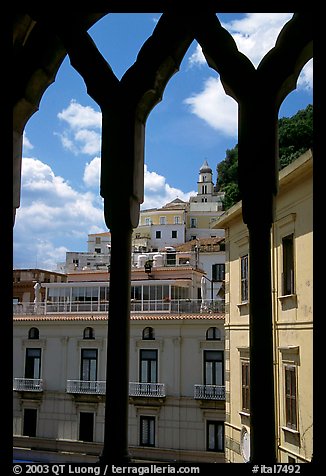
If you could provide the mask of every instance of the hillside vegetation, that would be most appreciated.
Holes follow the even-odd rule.
[[[279,153],[279,170],[285,167],[309,149],[313,149],[313,107],[310,103],[305,109],[300,110],[290,118],[285,117],[278,119]],[[225,193],[224,206],[226,210],[241,199],[238,183],[238,144],[232,149],[226,149],[226,158],[217,165],[217,172],[218,176],[216,185],[218,190]],[[258,169],[257,175],[261,174]]]

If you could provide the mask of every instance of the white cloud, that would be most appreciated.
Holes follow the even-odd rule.
[[[82,238],[86,245],[88,233],[95,229],[105,229],[102,200],[96,194],[88,193],[81,193],[75,190],[61,176],[56,176],[51,167],[36,158],[23,158],[22,165],[22,196],[21,205],[17,212],[14,230],[15,266],[22,267],[35,266],[35,260],[37,255],[38,266],[47,269],[55,269],[57,262],[65,260],[65,252],[72,246],[71,251],[79,251],[73,244],[74,240]],[[24,264],[20,263],[21,258],[25,260]],[[26,263],[29,258],[30,262]]]
[[[243,53],[251,60],[256,68],[262,59],[274,46],[280,32],[283,27],[292,17],[293,13],[248,13],[242,18],[221,25],[228,30],[234,39],[239,50]],[[198,93],[193,93],[192,96],[185,99],[184,103],[190,106],[190,111],[204,121],[213,128],[219,131],[224,135],[231,137],[236,137],[237,133],[237,106],[234,100],[225,94],[221,81],[213,76],[205,80],[202,91]],[[308,90],[310,93],[312,89],[313,71],[313,63],[312,60],[305,65],[298,79],[297,88]],[[206,62],[200,45],[197,46],[193,54],[188,58],[188,67],[200,66]]]
[[[77,192],[75,192],[63,178],[55,175],[50,167],[46,164],[35,158],[28,158],[24,157],[22,164],[22,190],[31,194],[37,194],[41,193],[44,200],[48,199],[52,200],[53,195],[64,200],[75,197]]]
[[[202,48],[200,44],[197,44],[196,48],[193,54],[189,57],[188,61],[188,65],[191,69],[191,67],[204,65],[206,63],[206,59],[203,53]]]
[[[68,128],[61,133],[55,132],[55,135],[59,136],[63,147],[76,155],[81,154],[93,155],[100,152],[101,144],[101,126],[102,114],[89,106],[83,106],[72,99],[69,106],[61,111],[57,116],[60,120],[67,124]]]
[[[100,157],[95,157],[90,163],[86,163],[86,164],[84,172],[83,180],[86,186],[91,187],[98,187],[100,183],[100,169],[101,161]]]
[[[257,66],[266,53],[275,46],[276,40],[282,28],[292,17],[294,13],[247,13],[244,18],[234,20],[230,22],[222,24],[223,27],[228,30],[236,42],[238,49],[250,59],[255,66]]]
[[[221,82],[219,78],[210,77],[206,80],[202,91],[184,100],[184,103],[190,106],[190,111],[209,124],[213,128],[221,132],[225,135],[231,137],[237,137],[237,104],[234,99],[226,95]]]
[[[193,191],[185,193],[179,189],[172,187],[167,183],[165,177],[154,172],[149,172],[145,163],[144,176],[144,201],[140,208],[144,209],[155,208],[160,207],[168,203],[176,198],[178,198],[184,201],[188,201],[190,196],[196,193]]]
[[[145,163],[144,170],[144,201],[141,207],[145,209],[162,206],[174,199],[178,197],[182,200],[188,200],[191,195],[196,194],[193,192],[185,193],[179,189],[171,187],[166,181],[165,177],[153,171],[149,171]],[[86,186],[91,187],[99,187],[100,175],[100,158],[96,157],[91,162],[86,164],[83,179]]]
[[[298,79],[297,86],[298,89],[303,89],[308,91],[312,91],[313,87],[313,58],[306,63],[306,64],[302,70],[300,75]]]
[[[58,262],[65,261],[65,252],[70,251],[83,251],[74,245],[74,241],[82,239],[86,245],[88,233],[107,231],[104,219],[102,198],[90,192],[81,193],[73,189],[69,183],[54,173],[50,166],[35,158],[23,158],[22,169],[22,197],[21,206],[17,212],[14,233],[15,267],[36,267],[55,270]],[[179,189],[172,187],[166,182],[166,178],[158,173],[149,171],[145,164],[145,199],[142,205],[144,209],[162,206],[178,197],[186,202],[195,191],[185,193]],[[84,175],[84,182],[89,187],[97,185],[99,180],[100,161],[99,157],[95,157],[90,163],[86,164]]]
[[[100,133],[90,130],[84,129],[80,129],[82,130],[77,131],[75,135],[75,139],[78,144],[80,144],[79,150],[85,154],[92,155],[100,152],[101,138]]]
[[[76,100],[71,100],[70,105],[65,109],[58,114],[58,118],[68,123],[68,125],[73,129],[94,128],[101,129],[101,120],[102,116],[100,112],[95,111],[92,107],[88,106],[83,106],[75,101]]]
[[[23,149],[29,151],[27,150],[31,150],[35,147],[33,145],[29,140],[27,136],[25,130],[23,133]]]
[[[222,26],[230,33],[236,43],[238,50],[247,56],[256,67],[270,49],[274,47],[278,36],[285,23],[290,20],[293,14],[289,13],[247,13],[243,18],[234,20],[227,23],[221,22]],[[198,44],[193,54],[188,58],[188,66],[199,66],[207,62],[203,54],[201,46]]]

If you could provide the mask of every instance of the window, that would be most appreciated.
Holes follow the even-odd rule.
[[[166,223],[166,218],[165,216],[161,216],[159,219],[159,223],[162,225],[165,225]]]
[[[161,239],[161,231],[159,230],[157,230],[155,235],[156,237],[156,239]]]
[[[147,217],[145,219],[145,225],[151,225],[151,218]]]
[[[33,327],[29,330],[28,335],[28,339],[39,339],[39,330],[37,328]]]
[[[292,365],[285,365],[285,407],[286,427],[287,427],[293,430],[297,430],[297,400],[296,377],[296,366]]]
[[[172,236],[171,234],[172,238],[175,238],[176,240],[177,236],[177,231],[176,230],[172,230]]]
[[[202,185],[202,194],[207,194],[207,185]]]
[[[94,339],[95,337],[95,333],[93,328],[91,327],[86,327],[84,330],[83,335],[83,339]]]
[[[249,297],[248,292],[248,255],[246,255],[241,257],[241,302],[247,302]]]
[[[174,224],[180,224],[181,223],[180,216],[175,216],[174,219]]]
[[[81,380],[86,381],[95,381],[97,378],[97,349],[82,349],[81,352]]]
[[[101,244],[101,237],[95,237],[95,243],[97,244]]]
[[[143,446],[155,446],[155,417],[151,416],[141,416],[140,419],[140,445]]]
[[[35,437],[36,435],[37,415],[37,409],[33,408],[26,408],[24,409],[23,430],[23,436]]]
[[[100,254],[101,254],[101,248],[95,248],[95,253]]]
[[[204,385],[224,385],[224,381],[223,358],[223,351],[219,351],[205,350],[204,353]]]
[[[157,350],[146,349],[142,349],[140,352],[140,382],[145,383],[157,383]]]
[[[40,378],[41,368],[41,349],[39,348],[28,348],[26,349],[25,372],[25,378],[38,379]]]
[[[241,387],[242,409],[245,413],[249,413],[250,411],[250,365],[249,361],[242,361],[241,364]]]
[[[84,441],[92,442],[93,440],[94,424],[94,413],[90,412],[80,412],[79,421],[79,440]]]
[[[142,334],[142,339],[145,340],[155,340],[155,338],[154,329],[151,327],[145,327]]]
[[[225,264],[223,263],[221,264],[213,264],[212,267],[212,281],[224,281],[225,277]]]
[[[190,227],[192,228],[196,228],[197,226],[197,219],[195,218],[190,218]]]
[[[224,424],[223,422],[211,421],[207,421],[207,451],[224,451]]]
[[[211,327],[207,330],[206,335],[206,340],[220,340],[221,338],[220,334],[220,330],[216,327]]]
[[[283,268],[283,287],[282,291],[283,295],[287,295],[294,294],[294,243],[293,234],[287,236],[282,239]]]
[[[169,266],[175,266],[176,264],[176,252],[174,251],[167,251],[166,256],[166,265]]]

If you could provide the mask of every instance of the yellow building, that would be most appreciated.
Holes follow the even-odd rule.
[[[313,277],[312,250],[313,246],[312,189],[312,177],[313,159],[311,149],[279,172],[279,190],[276,200],[276,216],[271,232],[272,289],[273,293],[273,332],[276,442],[278,461],[286,463],[302,463],[311,461],[313,453],[312,439],[313,429]],[[250,457],[250,390],[260,392],[264,400],[264,388],[250,389],[249,328],[249,296],[248,263],[250,259],[248,230],[242,219],[242,203],[238,202],[226,212],[217,222],[216,227],[225,229],[226,246],[225,327],[225,366],[226,400],[225,453],[226,461],[234,463],[248,461]]]
[[[219,192],[213,182],[213,173],[206,159],[199,170],[199,174],[197,184],[197,194],[190,197],[189,201],[185,202],[177,198],[159,208],[145,209],[140,211],[139,225],[133,230],[132,239],[132,247],[134,252],[143,252],[162,250],[165,246],[174,247],[195,239],[214,237],[223,237],[224,231],[214,226],[217,220],[223,213],[223,206],[224,192]]]

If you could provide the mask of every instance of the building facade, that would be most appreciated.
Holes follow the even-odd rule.
[[[201,272],[188,266],[171,268],[148,277],[143,268],[134,271],[131,290],[129,400],[129,451],[133,460],[224,462],[224,427],[225,405],[224,368],[224,308],[203,307],[201,296]],[[109,281],[103,279],[103,271],[94,273],[72,273],[65,284],[45,283],[45,303],[36,313],[25,312],[19,308],[14,314],[14,363],[13,367],[14,387],[14,454],[16,458],[33,458],[38,461],[80,461],[97,462],[103,446],[104,428]]]
[[[199,175],[197,183],[197,194],[190,197],[188,202],[183,201],[178,198],[160,208],[149,209],[140,211],[140,218],[138,227],[134,229],[132,238],[133,250],[141,252],[156,251],[164,249],[167,246],[177,246],[189,241],[201,238],[220,237],[224,237],[224,230],[214,227],[217,218],[222,215],[224,194],[223,192],[217,192],[213,182],[213,177],[212,170],[205,159],[199,171]]]
[[[67,281],[67,274],[62,273],[35,268],[36,269],[13,269],[13,303],[29,303],[34,302],[35,296],[35,287],[36,283],[48,283],[53,282],[58,283]],[[40,300],[44,300],[45,294],[45,288],[40,288]]]
[[[138,226],[133,231],[132,238],[133,264],[138,260],[138,254],[147,253],[165,252],[167,248],[174,248],[192,240],[206,238],[219,238],[224,237],[224,230],[214,228],[217,219],[223,212],[223,203],[224,193],[216,191],[213,181],[212,170],[205,159],[200,171],[197,186],[197,194],[191,197],[188,203],[177,198],[159,208],[141,210]],[[87,252],[66,252],[66,263],[58,263],[57,267],[60,272],[67,273],[84,270],[103,270],[110,266],[111,254],[111,232],[88,234]]]
[[[313,452],[312,440],[313,424],[313,267],[312,259],[313,243],[312,198],[312,154],[310,150],[279,172],[279,191],[276,202],[276,215],[271,234],[272,285],[273,291],[273,333],[276,443],[278,461],[286,463],[302,463],[311,461]],[[225,301],[226,305],[225,324],[225,340],[226,363],[225,367],[226,395],[225,454],[227,462],[241,462],[248,461],[250,457],[250,376],[249,337],[249,295],[248,266],[250,258],[247,228],[242,221],[241,201],[228,210],[217,225],[225,227],[226,239],[226,250]],[[261,396],[264,399],[264,389],[260,388]]]

